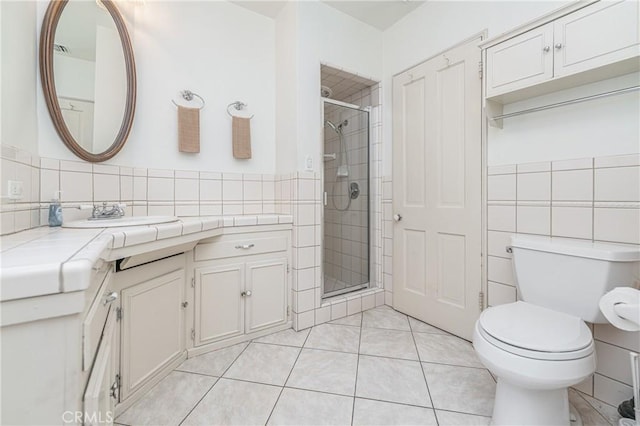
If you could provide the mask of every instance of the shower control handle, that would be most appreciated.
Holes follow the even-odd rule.
[[[393,217],[396,222],[400,222],[402,219],[402,215],[400,214],[394,214],[394,216]]]

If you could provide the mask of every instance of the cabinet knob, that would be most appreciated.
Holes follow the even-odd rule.
[[[184,302],[181,303],[181,304],[183,308],[186,308],[188,306],[188,302],[186,301]]]
[[[249,290],[245,291],[244,290],[241,294],[241,296],[246,297],[248,297],[252,295],[252,292]]]
[[[394,216],[393,217],[396,222],[400,222],[402,219],[402,215],[400,214],[394,214]]]
[[[555,46],[554,46],[556,50],[559,50],[563,47],[562,43],[556,43]]]
[[[118,299],[118,293],[116,292],[112,292],[104,296],[103,305],[106,305],[111,303]]]
[[[543,49],[544,52],[549,52],[550,50],[550,46],[545,46]]]

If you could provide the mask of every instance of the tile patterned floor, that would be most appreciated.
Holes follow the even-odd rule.
[[[296,333],[291,329],[186,360],[139,401],[116,419],[116,424],[127,425],[440,425],[489,425],[496,382],[479,361],[470,343],[384,306]],[[594,409],[588,401],[575,391],[570,391],[571,402],[580,410],[585,425],[610,425],[608,421]]]

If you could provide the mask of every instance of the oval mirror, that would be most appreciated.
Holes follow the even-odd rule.
[[[111,158],[121,150],[130,132],[135,111],[136,83],[134,56],[125,23],[113,0],[52,0],[44,17],[40,43],[40,70],[45,100],[55,128],[65,144],[74,154],[87,161],[100,162]]]

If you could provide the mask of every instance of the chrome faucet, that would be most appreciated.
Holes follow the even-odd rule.
[[[125,214],[124,208],[127,205],[121,204],[113,204],[111,208],[107,209],[107,202],[103,202],[102,206],[94,205],[91,217],[88,219],[91,220],[116,219],[124,216]]]

